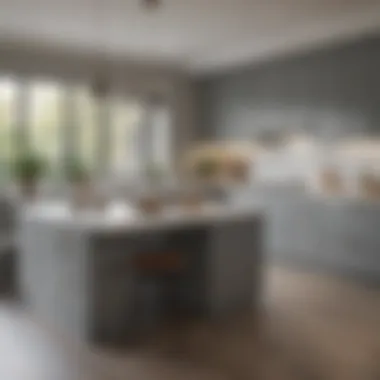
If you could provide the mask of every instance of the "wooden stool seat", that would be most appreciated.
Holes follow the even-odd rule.
[[[156,276],[174,274],[178,274],[182,272],[185,268],[185,264],[183,255],[177,252],[170,252],[159,253],[161,252],[149,253],[141,253],[136,256],[134,262],[134,268],[138,271],[140,275]]]
[[[165,320],[171,321],[180,319],[182,320],[187,313],[186,304],[181,295],[183,288],[183,279],[186,274],[186,264],[185,255],[180,252],[171,251],[157,252],[141,252],[134,257],[132,263],[136,272],[136,285],[134,293],[134,310],[136,325],[144,326],[141,331],[147,332],[147,327],[143,322],[146,318],[151,321],[152,319],[158,318],[152,325],[159,324]]]

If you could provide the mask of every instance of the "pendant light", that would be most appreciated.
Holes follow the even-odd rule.
[[[159,0],[141,0],[142,7],[144,7],[146,9],[151,10],[159,8],[161,4],[161,1]]]
[[[106,20],[107,14],[106,10],[102,8],[102,5],[108,3],[101,0],[93,0],[94,8],[93,10],[95,31],[101,34],[97,37],[97,41],[99,44],[99,51],[96,59],[97,65],[96,63],[95,69],[94,78],[91,85],[92,91],[95,97],[100,98],[104,98],[108,95],[110,88],[109,78],[110,72],[110,66],[107,53],[107,49],[108,47],[106,38],[106,33],[107,29],[106,24],[107,24]]]

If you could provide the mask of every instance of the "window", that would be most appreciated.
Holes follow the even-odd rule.
[[[161,167],[168,169],[170,168],[171,154],[171,136],[170,131],[171,117],[169,107],[165,105],[160,105],[155,107],[151,110],[152,114],[151,123],[152,121],[152,136],[151,147],[153,154],[153,161],[157,163]]]
[[[168,108],[155,109],[140,99],[114,94],[104,98],[95,97],[89,86],[46,80],[31,80],[24,78],[17,79],[0,76],[0,180],[9,177],[9,163],[17,147],[30,147],[46,158],[54,174],[58,173],[63,158],[72,155],[79,157],[90,169],[102,174],[110,173],[120,176],[127,176],[138,173],[148,159],[162,165],[169,166],[170,157],[170,113]],[[27,145],[20,145],[20,141],[25,142]]]
[[[110,145],[111,149],[110,156],[110,161],[111,169],[113,173],[121,174],[126,172],[131,173],[136,172],[138,168],[139,155],[139,151],[137,143],[137,134],[142,125],[143,115],[143,107],[135,101],[121,98],[114,98],[111,102],[111,108],[110,112],[111,116],[110,135]]]
[[[7,78],[0,78],[0,179],[7,177],[9,173],[8,171],[9,165],[8,165],[12,157],[13,153],[14,141],[16,104],[17,86],[14,80]]]
[[[150,104],[149,102],[144,105],[144,111],[141,117],[140,124],[136,134],[134,142],[137,150],[138,167],[141,172],[144,172],[146,167],[153,165],[165,171],[170,170],[170,162],[172,158],[170,132],[170,111],[168,106],[164,104]]]
[[[63,109],[64,93],[63,88],[56,84],[47,82],[35,82],[30,85],[29,96],[29,121],[30,125],[28,130],[29,144],[31,148],[35,150],[48,159],[52,169],[56,169],[63,155],[62,143],[63,139],[62,133],[63,117]]]
[[[97,113],[97,104],[96,99],[89,90],[83,87],[81,87],[74,90],[75,105],[74,118],[75,129],[73,133],[76,143],[74,148],[76,153],[91,170],[95,170],[97,162],[96,157],[96,153],[98,146],[98,142],[97,138],[98,134]]]

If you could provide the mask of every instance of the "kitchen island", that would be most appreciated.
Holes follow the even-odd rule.
[[[260,294],[262,255],[262,217],[257,211],[217,205],[206,205],[201,210],[188,211],[172,208],[153,216],[144,216],[125,203],[115,202],[102,211],[72,212],[69,206],[62,203],[38,204],[24,210],[20,223],[20,285],[23,298],[26,304],[35,315],[84,340],[100,342],[125,338],[136,328],[136,311],[133,306],[138,280],[138,275],[133,264],[133,258],[140,254],[167,251],[185,253],[189,259],[189,265],[182,279],[181,296],[191,314],[198,316],[219,318],[244,309],[252,309],[258,305]]]

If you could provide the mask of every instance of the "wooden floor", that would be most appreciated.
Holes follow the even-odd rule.
[[[157,334],[138,348],[118,350],[85,347],[72,336],[59,334],[33,320],[17,305],[4,301],[0,307],[0,380],[116,380],[120,379],[137,380],[187,380],[248,379],[311,380],[315,379],[370,380],[380,379],[380,290],[367,288],[357,283],[311,274],[276,268],[271,268],[267,273],[264,289],[264,304],[259,318],[251,315],[244,315],[217,324],[201,323],[167,329]]]

